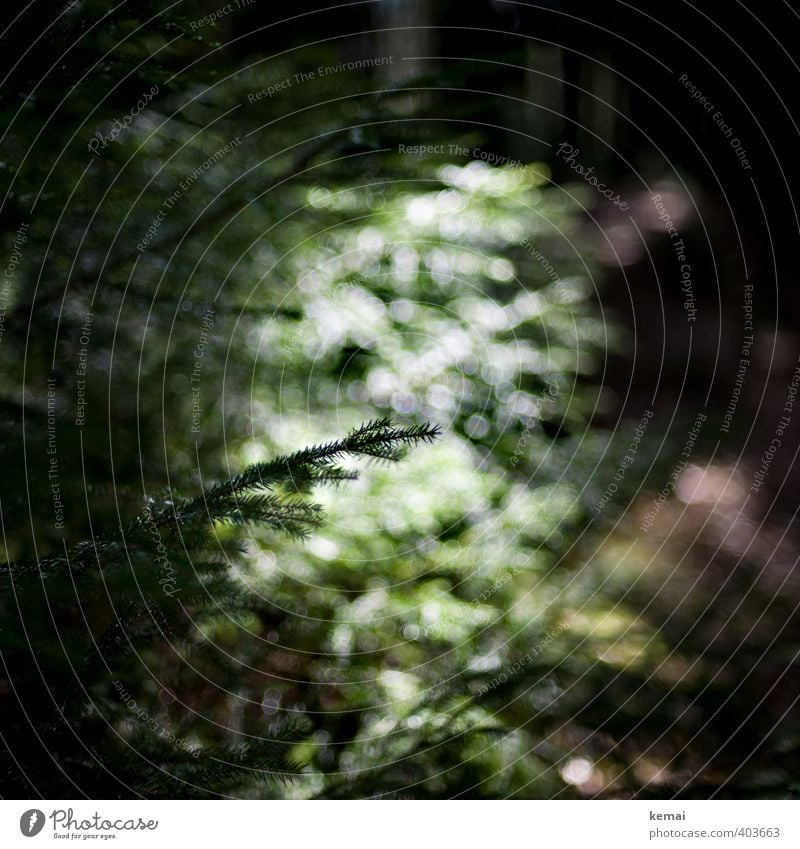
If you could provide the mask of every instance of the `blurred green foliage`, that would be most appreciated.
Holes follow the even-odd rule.
[[[29,437],[24,455],[7,442],[4,506],[8,520],[32,510],[36,544],[58,546],[46,473],[46,380],[56,382],[56,436],[68,543],[137,514],[149,499],[168,499],[279,452],[319,441],[379,414],[443,424],[447,436],[390,471],[376,467],[345,492],[328,492],[325,528],[304,544],[255,531],[234,573],[261,604],[235,618],[224,607],[198,616],[195,640],[214,648],[187,666],[175,645],[151,645],[124,685],[141,700],[152,690],[149,711],[198,746],[262,733],[276,712],[311,717],[315,732],[296,752],[310,774],[286,792],[304,795],[337,790],[344,778],[397,759],[402,776],[409,751],[425,751],[442,733],[467,735],[436,753],[452,768],[467,758],[466,774],[490,777],[516,738],[508,736],[487,748],[472,739],[476,729],[494,733],[504,721],[460,695],[436,697],[433,689],[465,675],[477,682],[498,672],[561,622],[551,570],[582,516],[579,480],[560,474],[578,451],[591,463],[584,427],[593,402],[586,380],[602,358],[607,332],[590,307],[591,266],[576,245],[578,208],[549,181],[546,165],[494,168],[473,157],[421,157],[400,152],[386,96],[353,96],[360,80],[345,72],[295,89],[294,113],[277,96],[251,105],[249,94],[297,72],[296,61],[265,63],[209,86],[189,81],[165,88],[114,141],[91,153],[88,142],[113,130],[81,99],[67,108],[88,116],[74,137],[46,140],[59,179],[45,181],[51,162],[39,154],[15,174],[13,189],[21,205],[30,204],[30,235],[17,283],[17,304],[0,353],[9,372],[19,369],[22,344]],[[10,557],[30,556],[34,542],[22,520],[5,541]],[[20,149],[29,141],[31,116],[20,125]],[[316,65],[336,60],[331,52],[303,58]],[[232,527],[218,532],[233,543],[242,532]],[[172,682],[168,701],[154,681]],[[33,204],[43,180],[48,198]]]
[[[289,785],[264,787],[243,771],[235,784],[221,786],[210,772],[197,795],[544,797],[664,788],[702,768],[703,756],[684,748],[702,675],[625,598],[637,579],[631,528],[625,525],[600,545],[587,529],[630,439],[614,444],[591,423],[610,404],[594,383],[621,339],[596,300],[597,267],[583,237],[584,195],[552,184],[546,163],[492,167],[480,159],[481,132],[428,123],[424,99],[372,72],[342,70],[301,83],[293,75],[341,61],[333,47],[317,46],[233,64],[226,50],[179,20],[156,19],[140,30],[132,17],[107,19],[80,44],[92,54],[42,76],[43,59],[64,34],[53,30],[13,79],[3,104],[4,256],[11,256],[20,223],[30,226],[11,285],[0,344],[4,543],[7,559],[34,558],[122,526],[151,503],[167,504],[269,457],[323,441],[377,416],[442,425],[444,437],[390,470],[374,464],[354,483],[323,493],[327,522],[305,543],[255,528],[219,527],[214,541],[242,592],[234,614],[226,597],[188,610],[195,627],[180,645],[149,635],[125,670],[123,686],[158,724],[198,751],[267,738],[276,719],[309,721],[292,750],[301,772]],[[105,733],[146,753],[148,731],[115,710]],[[115,139],[93,152],[89,142],[112,131],[154,85],[159,92]],[[48,448],[56,445],[64,528],[54,518]],[[433,140],[443,148],[431,156],[400,151]],[[66,19],[89,33],[88,3]],[[97,671],[96,694],[110,700],[107,681]],[[253,96],[287,79],[295,82],[269,96]],[[631,472],[622,489],[638,487],[640,472]],[[109,47],[121,44],[113,59],[96,62]]]

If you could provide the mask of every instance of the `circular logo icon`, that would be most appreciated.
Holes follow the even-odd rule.
[[[43,829],[45,822],[45,815],[41,810],[35,809],[30,809],[22,814],[20,818],[20,829],[23,835],[30,837],[36,836]]]

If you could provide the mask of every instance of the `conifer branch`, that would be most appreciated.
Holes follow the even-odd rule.
[[[430,442],[440,434],[440,427],[427,424],[405,428],[394,427],[391,419],[383,418],[368,423],[354,430],[343,439],[310,447],[290,455],[267,462],[253,465],[240,475],[212,488],[206,493],[205,498],[210,499],[258,488],[269,489],[281,483],[292,483],[301,490],[311,484],[355,479],[358,475],[340,468],[335,462],[347,455],[360,456],[389,461],[397,461],[402,457],[403,447],[418,442]]]
[[[132,557],[138,552],[152,557],[155,551],[168,553],[178,563],[185,561],[190,552],[198,552],[208,547],[213,526],[219,524],[238,525],[263,524],[297,538],[303,538],[324,519],[322,507],[293,495],[281,495],[274,492],[277,486],[291,485],[297,493],[307,492],[313,485],[357,479],[357,473],[340,467],[337,462],[347,456],[394,462],[400,459],[408,445],[433,441],[440,433],[440,427],[427,424],[398,428],[386,417],[367,423],[353,430],[345,438],[313,446],[268,462],[252,465],[238,476],[212,486],[196,497],[154,513],[149,508],[124,531],[81,542],[62,554],[56,554],[33,561],[24,561],[0,565],[0,578],[18,580],[24,576],[44,578],[68,568],[77,577],[94,565],[103,568],[134,563]]]

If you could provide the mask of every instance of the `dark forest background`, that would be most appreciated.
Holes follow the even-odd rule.
[[[217,3],[41,2],[2,10],[0,310],[0,506],[4,552],[0,606],[0,794],[6,797],[530,798],[798,796],[798,488],[800,335],[797,330],[797,11],[789,4],[502,2]],[[290,456],[380,422],[336,451]]]

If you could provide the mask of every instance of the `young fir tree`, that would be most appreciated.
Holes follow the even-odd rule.
[[[165,694],[173,704],[181,702],[187,669],[194,669],[199,655],[221,652],[223,648],[203,639],[203,623],[208,614],[236,617],[259,604],[231,574],[237,535],[226,544],[218,532],[222,526],[266,525],[278,532],[301,538],[322,521],[322,509],[305,496],[312,486],[355,479],[356,473],[338,462],[348,456],[387,461],[398,461],[405,446],[434,439],[439,429],[426,425],[399,428],[384,418],[357,428],[345,438],[253,466],[187,500],[151,500],[133,523],[36,559],[2,566],[2,623],[0,645],[6,689],[2,699],[0,777],[5,797],[92,798],[138,796],[156,798],[217,796],[253,792],[256,777],[283,778],[293,773],[292,748],[309,729],[303,721],[264,722],[263,735],[219,742],[219,730],[182,710],[191,737],[166,725]],[[242,674],[231,657],[229,673],[216,698]],[[169,679],[153,680],[156,669],[173,671]]]

